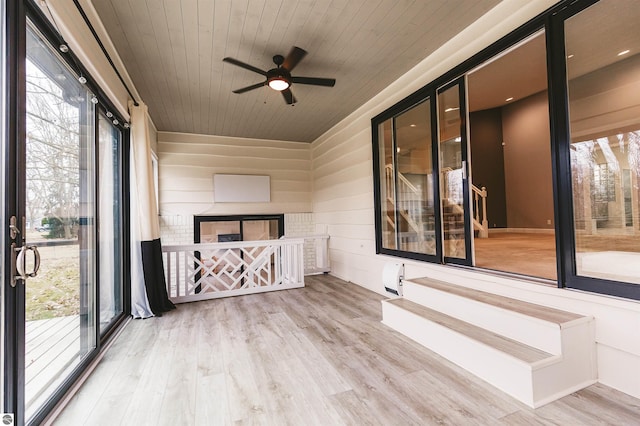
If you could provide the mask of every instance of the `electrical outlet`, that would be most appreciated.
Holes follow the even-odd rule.
[[[552,222],[551,219],[547,219],[547,225],[551,225]]]

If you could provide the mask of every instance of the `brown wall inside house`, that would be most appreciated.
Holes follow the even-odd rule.
[[[548,101],[546,92],[541,92],[502,108],[502,126],[504,146],[504,164],[507,222],[508,228],[542,228],[553,229],[554,208],[553,203],[551,154]]]
[[[470,112],[470,135],[472,174],[473,184],[480,188],[486,187],[488,192],[487,203],[487,215],[490,228],[502,228],[507,227],[507,209],[506,205],[504,160],[502,143],[503,139],[502,128],[502,113],[501,108]]]

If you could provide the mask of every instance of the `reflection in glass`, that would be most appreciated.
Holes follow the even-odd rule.
[[[443,248],[445,257],[466,259],[465,232],[464,226],[465,216],[463,190],[463,169],[462,148],[460,94],[459,84],[438,93],[438,128],[440,152],[441,192],[443,235],[444,244]]]
[[[78,82],[78,78],[30,26],[27,31],[26,91],[26,208],[27,222],[31,225],[26,234],[27,244],[37,244],[42,258],[38,277],[30,278],[26,290],[26,312],[25,395],[26,417],[32,416],[87,354],[95,348],[95,233],[94,126],[93,109],[87,90]]]
[[[388,249],[397,249],[396,229],[395,186],[394,153],[392,127],[392,119],[389,119],[379,125],[378,134],[379,135],[378,148],[380,165],[380,186],[381,216],[380,220],[382,231],[382,247]]]
[[[240,226],[240,221],[209,221],[200,223],[200,243],[215,243],[219,242],[242,241]]]
[[[430,115],[430,100],[428,100],[395,117],[396,155],[397,168],[396,185],[396,200],[397,204],[400,250],[435,255],[436,250],[434,200],[433,185],[433,170]]]
[[[111,122],[107,117],[101,114],[99,118],[98,128],[99,192],[99,237],[100,257],[99,261],[100,275],[100,327],[102,332],[123,310],[122,291],[122,280],[120,263],[121,255],[121,230],[120,167],[119,152],[121,133]]]
[[[632,0],[603,0],[566,21],[566,42],[569,101],[571,141],[570,153],[572,178],[576,271],[577,275],[640,284],[640,122],[637,117],[640,104],[640,34],[637,30],[637,19],[640,14],[640,3]],[[602,40],[597,45],[586,40]]]

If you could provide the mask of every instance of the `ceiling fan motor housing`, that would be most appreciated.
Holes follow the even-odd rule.
[[[291,83],[291,75],[286,69],[282,68],[275,68],[267,71],[267,84],[271,87],[270,83],[274,80],[281,80],[286,82],[290,87]]]

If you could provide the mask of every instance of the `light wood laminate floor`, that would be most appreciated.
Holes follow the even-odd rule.
[[[57,420],[57,425],[227,425],[231,424],[304,425],[602,425],[640,425],[640,400],[598,384],[540,408],[532,410],[428,350],[381,324],[381,296],[329,276],[306,277],[306,288],[180,305],[162,317],[130,322],[94,372]]]

